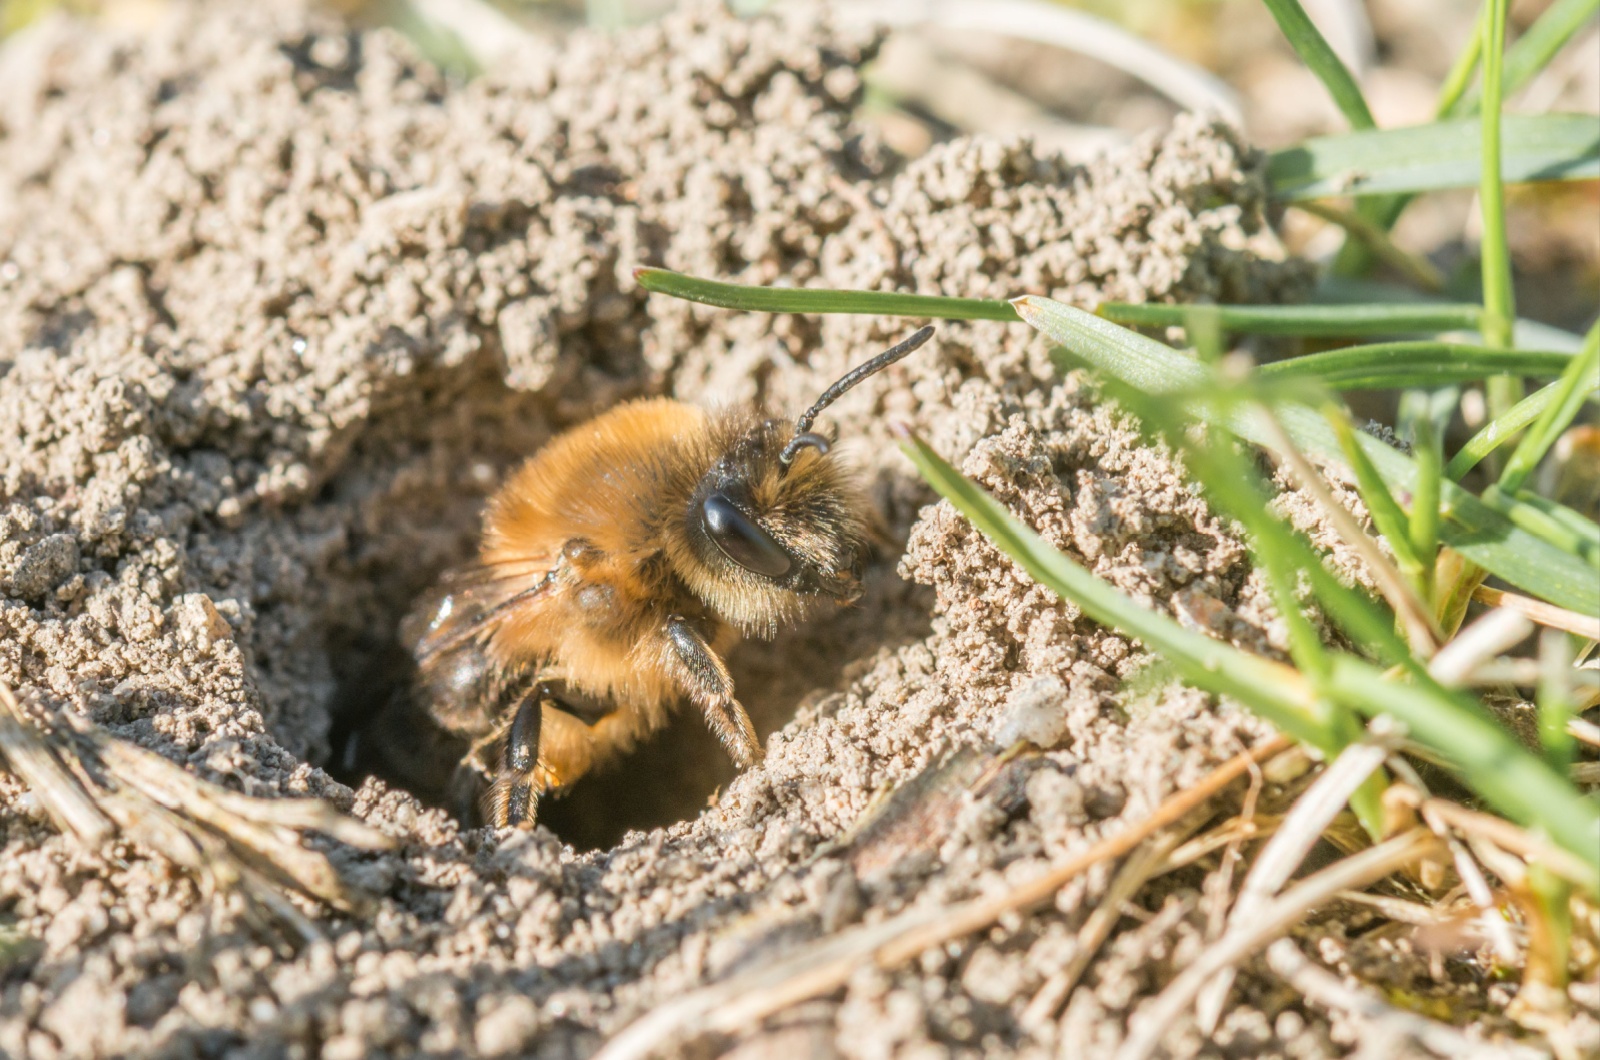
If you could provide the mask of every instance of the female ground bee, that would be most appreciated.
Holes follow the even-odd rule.
[[[491,825],[532,827],[539,794],[559,790],[632,746],[663,723],[669,708],[684,699],[696,705],[740,769],[760,761],[762,750],[721,657],[741,634],[769,638],[820,603],[850,603],[859,595],[865,502],[849,470],[812,426],[819,413],[853,386],[922,346],[934,332],[930,326],[840,378],[792,426],[749,409],[709,412],[671,399],[649,399],[623,404],[553,439],[513,474],[488,505],[480,553],[471,565],[447,575],[402,624],[401,634],[416,664],[417,681],[404,695],[450,733],[471,742],[451,788]],[[383,742],[393,748],[413,734],[389,732]]]

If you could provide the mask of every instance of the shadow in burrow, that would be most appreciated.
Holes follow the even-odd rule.
[[[555,433],[572,425],[549,395],[512,392],[503,385],[495,365],[487,363],[419,409],[414,407],[375,422],[358,439],[340,472],[323,488],[318,504],[337,506],[347,517],[347,546],[324,592],[319,628],[335,682],[326,766],[335,777],[355,787],[371,775],[414,794],[427,805],[450,809],[446,788],[465,745],[424,723],[406,737],[416,750],[402,772],[370,753],[369,727],[413,673],[396,635],[400,620],[443,571],[473,556],[484,503],[509,472]],[[790,720],[810,695],[840,687],[852,663],[929,635],[932,609],[929,590],[902,582],[894,570],[902,546],[887,534],[876,546],[865,573],[863,597],[856,605],[819,615],[770,641],[744,641],[727,658],[740,697],[763,740]],[[539,822],[579,850],[609,849],[631,830],[664,827],[697,815],[737,772],[696,711],[676,710],[666,727],[607,770],[598,771],[540,804]],[[611,390],[618,400],[641,393],[620,379]],[[871,491],[881,498],[897,492],[887,488]]]

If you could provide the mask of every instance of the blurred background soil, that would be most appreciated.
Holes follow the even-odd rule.
[[[10,6],[0,66],[0,675],[36,711],[73,711],[245,794],[319,794],[399,840],[395,854],[334,856],[380,899],[362,918],[305,905],[323,938],[292,942],[134,846],[87,853],[55,833],[17,780],[0,775],[0,901],[8,936],[0,975],[0,1051],[19,1056],[584,1055],[653,1006],[853,924],[996,890],[1123,826],[1268,731],[1262,723],[1194,692],[1126,685],[1150,660],[1029,581],[925,488],[893,446],[888,424],[906,422],[1070,554],[1147,604],[1258,652],[1280,651],[1284,633],[1240,543],[1079,377],[1055,378],[1033,333],[998,323],[947,323],[924,353],[854,391],[831,412],[869,483],[884,539],[861,606],[732,656],[736,682],[769,748],[766,764],[738,777],[692,715],[615,769],[544,805],[534,834],[467,833],[411,793],[339,769],[344,737],[392,681],[395,625],[432,577],[472,552],[482,500],[544,438],[622,399],[647,393],[792,410],[907,328],[890,319],[737,315],[643,295],[630,272],[645,263],[739,281],[999,297],[1034,291],[1065,299],[1276,301],[1302,296],[1326,234],[1298,221],[1275,233],[1254,146],[1081,58],[968,35],[879,31],[789,2],[747,21],[704,2],[615,33],[575,29],[538,4],[492,68],[471,79],[439,31],[375,8],[112,3],[92,19]],[[1202,863],[1143,893],[1065,1008],[1037,1002],[1110,878],[1091,872],[1040,913],[887,974],[863,970],[841,994],[704,1049],[754,1055],[1100,1055],[1115,1046],[1130,1011],[1204,945],[1219,900]],[[1253,6],[1232,2],[1119,16],[1165,46],[1220,71],[1240,90],[1248,136],[1267,147],[1331,126],[1332,109]],[[1182,1031],[1168,1040],[1174,1055],[1337,1056],[1361,1043],[1252,966],[1210,1040]],[[1471,27],[1465,10],[1373,4],[1369,83],[1382,121],[1426,117],[1428,85]],[[1322,959],[1491,1029],[1506,999],[1467,975],[1438,979],[1406,940],[1369,937],[1350,909],[1306,927]],[[910,841],[841,840],[884,793],[957,753],[989,755],[1023,736],[1044,747]],[[1595,281],[1600,235],[1557,224],[1548,196],[1518,201],[1530,289],[1545,269]],[[1457,241],[1469,201],[1446,200],[1408,236],[1450,268],[1472,253]],[[975,78],[963,99],[911,98],[927,63]],[[1565,79],[1526,91],[1593,99],[1593,66],[1574,64]],[[1571,328],[1593,308],[1552,298],[1525,311]]]

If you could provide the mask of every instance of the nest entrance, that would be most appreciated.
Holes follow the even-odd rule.
[[[608,769],[596,770],[558,795],[541,798],[537,820],[580,853],[613,847],[630,831],[664,827],[695,816],[719,788],[734,776],[734,768],[717,742],[692,711],[680,711],[666,727]],[[415,796],[421,803],[456,814],[460,808],[452,804],[447,781],[467,746],[441,732],[426,732],[426,720],[384,718],[384,706],[409,677],[397,645],[384,654],[393,664],[364,667],[366,678],[343,683],[333,704],[328,773],[355,789],[371,776]],[[372,750],[373,729],[390,723],[406,727],[405,739],[420,748],[409,768],[400,769]]]
[[[676,710],[667,725],[609,767],[587,775],[560,794],[541,799],[537,821],[579,852],[610,849],[631,831],[656,829],[694,818],[737,775],[733,763],[693,708]],[[895,557],[881,555],[869,571],[869,582],[879,588],[854,609],[816,619],[770,643],[755,641],[738,644],[728,659],[742,701],[751,714],[762,740],[791,720],[810,694],[839,685],[848,664],[880,650],[927,636],[927,618],[908,624],[906,614],[926,616],[930,609],[908,610],[893,570]],[[352,645],[334,649],[337,669],[345,673],[331,706],[328,773],[356,789],[371,775],[431,806],[455,812],[446,790],[450,775],[466,746],[440,732],[417,732],[428,725],[422,719],[383,720],[384,706],[409,678],[407,662],[392,635],[376,654]],[[424,747],[425,768],[398,770],[370,750],[371,725],[406,724],[407,741]],[[898,585],[901,592],[880,591]]]

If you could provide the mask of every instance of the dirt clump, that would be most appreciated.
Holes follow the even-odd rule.
[[[875,39],[845,34],[804,4],[745,22],[705,3],[628,35],[531,45],[514,69],[456,86],[387,32],[360,32],[294,8],[196,7],[138,37],[57,19],[6,43],[0,67],[0,672],[36,711],[72,712],[249,795],[322,795],[397,839],[395,854],[336,856],[380,896],[365,918],[305,906],[324,938],[294,947],[135,846],[85,852],[53,832],[15,779],[0,780],[0,903],[16,940],[0,983],[0,1051],[19,1056],[583,1055],[660,1002],[841,927],[1001,888],[1124,824],[1267,732],[1262,722],[1193,692],[1123,693],[1143,653],[1033,584],[928,491],[890,442],[889,421],[907,422],[1067,552],[1139,600],[1261,652],[1279,649],[1283,635],[1240,543],[1080,377],[1055,378],[1041,341],[1020,325],[943,324],[935,346],[852,392],[831,412],[865,471],[886,541],[859,609],[734,654],[735,677],[767,740],[767,762],[738,778],[691,723],[550,810],[561,835],[472,833],[374,777],[353,790],[328,775],[338,715],[384,657],[404,608],[438,571],[471,553],[481,503],[509,467],[557,430],[636,393],[798,408],[841,372],[904,332],[901,321],[733,315],[642,294],[630,271],[645,262],[736,280],[996,297],[1276,300],[1301,290],[1306,270],[1282,259],[1264,222],[1262,159],[1223,128],[1193,119],[1084,167],[1016,143],[960,139],[900,168],[851,118]],[[1058,1016],[1023,1018],[1108,880],[1092,872],[1039,915],[849,986],[750,1034],[750,1050],[802,1042],[843,1056],[1104,1053],[1127,1019],[1208,937],[1200,875],[1177,876],[1107,948]],[[1003,795],[967,800],[924,851],[871,871],[840,842],[877,796],[956,754],[1024,737],[1049,745]],[[1219,1031],[1226,1052],[1299,1057],[1339,1052],[1324,1021],[1247,969]]]

